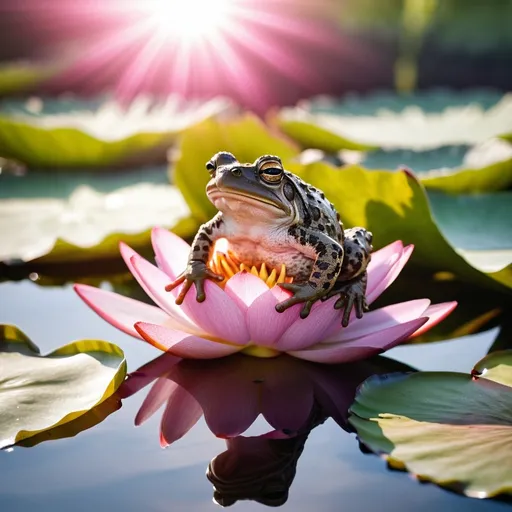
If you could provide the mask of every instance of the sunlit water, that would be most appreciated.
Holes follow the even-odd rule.
[[[165,450],[159,447],[159,428],[160,414],[156,414],[141,427],[134,427],[133,420],[146,392],[142,392],[123,402],[123,407],[97,426],[73,438],[47,442],[32,448],[17,448],[8,452],[0,452],[0,511],[5,512],[37,511],[41,512],[122,510],[127,511],[202,511],[218,508],[212,501],[212,485],[204,475],[210,459],[226,449],[225,441],[213,437],[202,419],[184,438]],[[297,467],[297,473],[291,487],[288,500],[282,509],[296,511],[397,511],[447,511],[461,506],[465,511],[506,510],[510,505],[496,501],[467,499],[427,484],[419,484],[406,474],[389,470],[378,457],[361,453],[354,436],[343,431],[330,419],[311,432]],[[105,339],[118,344],[124,349],[130,371],[159,354],[155,349],[121,333],[100,319],[77,298],[70,287],[48,289],[26,281],[0,284],[0,322],[16,324],[38,345],[43,353],[76,339],[85,338]],[[463,340],[418,347],[398,347],[387,354],[422,369],[467,371],[486,353],[496,331]],[[264,505],[243,501],[233,506],[240,510],[262,510]]]

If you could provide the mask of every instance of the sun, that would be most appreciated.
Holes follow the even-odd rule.
[[[58,89],[77,87],[89,90],[98,87],[111,88],[116,97],[127,103],[146,91],[158,98],[173,93],[186,98],[202,99],[216,95],[230,96],[238,102],[262,113],[274,99],[276,90],[287,96],[282,80],[291,81],[302,89],[315,90],[322,88],[321,76],[313,73],[309,58],[304,60],[298,51],[290,51],[296,42],[305,51],[309,48],[325,49],[327,53],[340,41],[322,22],[317,22],[318,7],[332,0],[105,0],[92,2],[70,2],[62,17],[66,18],[91,20],[109,28],[94,35],[83,49],[78,47],[76,59],[58,77]]]
[[[186,40],[190,41],[210,37],[229,24],[236,0],[142,0],[141,5],[149,17],[148,21],[153,25],[158,35],[182,41]]]

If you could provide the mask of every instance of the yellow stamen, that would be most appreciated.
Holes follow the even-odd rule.
[[[228,262],[234,273],[236,273],[240,271],[240,264],[235,262],[232,256],[228,253],[229,254],[225,254],[225,258],[227,262]]]
[[[213,267],[214,272],[220,274],[222,273],[221,258],[221,253],[216,253],[213,261],[214,269]]]
[[[279,269],[269,267],[264,261],[259,267],[255,265],[250,266],[244,263],[238,262],[237,258],[228,252],[215,251],[208,265],[212,271],[225,277],[224,281],[219,284],[223,288],[227,280],[240,271],[246,271],[262,279],[270,288],[281,283],[292,283],[293,277],[286,275],[286,266],[282,263]]]
[[[228,278],[232,277],[235,274],[229,264],[225,258],[221,259],[221,264],[224,271],[223,274]]]
[[[286,268],[284,264],[281,265],[281,270],[278,278],[277,279],[277,283],[281,283],[285,282],[286,274]]]
[[[276,283],[276,278],[277,274],[276,269],[273,269],[271,273],[267,279],[267,284],[270,288],[274,286]]]

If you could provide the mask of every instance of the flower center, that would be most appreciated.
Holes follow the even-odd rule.
[[[264,358],[271,358],[279,356],[281,352],[277,350],[270,347],[261,346],[257,345],[249,345],[241,351],[241,353],[247,355],[255,357]]]
[[[267,285],[270,288],[279,283],[292,283],[293,277],[286,275],[286,266],[282,263],[279,269],[272,268],[264,262],[257,266],[255,265],[250,266],[238,260],[229,250],[223,251],[216,249],[213,254],[208,264],[211,270],[218,274],[223,275],[225,279],[218,284],[223,288],[229,278],[241,271],[245,271],[249,272],[263,280]]]
[[[250,266],[242,262],[226,248],[222,248],[216,247],[208,264],[211,270],[216,273],[224,276],[224,280],[218,284],[223,288],[229,278],[233,277],[237,273],[241,271],[247,271],[258,277],[270,288],[280,283],[292,283],[293,277],[286,275],[286,267],[283,263],[279,268],[272,268],[264,262],[259,265],[254,265]],[[270,358],[278,356],[281,352],[270,347],[262,346],[249,343],[241,352],[250,356],[264,358]]]

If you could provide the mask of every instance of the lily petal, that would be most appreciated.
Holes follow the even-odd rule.
[[[115,327],[128,334],[137,338],[141,338],[133,326],[136,321],[145,321],[150,323],[163,324],[167,323],[171,319],[163,310],[151,305],[105,290],[82,284],[74,284],[74,290],[87,305],[102,318]]]
[[[201,417],[203,413],[200,405],[193,396],[177,384],[168,400],[166,408],[162,417],[160,431],[160,445],[164,447],[168,446],[182,437],[194,426]]]
[[[238,436],[247,430],[259,415],[259,400],[258,385],[248,379],[240,378],[233,386],[233,378],[230,372],[223,374],[214,370],[215,380],[214,385],[205,385],[205,382],[211,382],[211,376],[206,368],[203,379],[184,379],[187,383],[187,391],[195,398],[202,408],[206,422],[211,431],[218,437],[227,438]],[[176,367],[177,372],[181,371],[181,367]],[[170,378],[176,378],[175,374]]]
[[[334,304],[339,297],[333,297],[325,302],[318,302],[314,304],[308,317],[304,319],[297,317],[293,324],[285,331],[279,341],[275,344],[276,348],[282,351],[299,350],[316,344],[325,339],[326,333],[330,331],[333,325],[341,325],[341,311],[334,309]]]
[[[298,304],[291,307],[282,313],[278,313],[275,309],[276,304],[285,300],[290,297],[290,293],[282,289],[278,286],[274,286],[272,289],[268,290],[255,299],[246,312],[246,319],[251,341],[256,345],[267,346],[274,346],[276,342],[280,339],[282,335],[297,319],[302,305]]]
[[[430,304],[430,299],[417,299],[384,307],[367,313],[360,319],[353,319],[349,325],[345,328],[340,327],[337,332],[330,336],[324,343],[333,343],[346,342],[381,331],[390,327],[404,323],[427,315],[426,311]]]
[[[210,280],[204,281],[204,288],[206,297],[204,301],[200,303],[196,300],[195,288],[194,285],[186,295],[184,300],[182,306],[188,317],[193,320],[196,325],[200,327],[202,331],[207,333],[213,337],[237,344],[246,344],[249,340],[249,335],[244,314],[233,299],[223,290],[216,284]]]
[[[364,381],[364,376],[357,372],[352,376],[350,371],[341,373],[338,368],[334,366],[323,366],[320,368],[316,365],[310,368],[312,372],[311,379],[313,383],[315,401],[320,404],[325,411],[341,428],[346,429],[348,417],[348,410],[353,401],[356,388],[356,384],[354,378],[359,382]],[[329,370],[333,368],[334,371]]]
[[[160,325],[142,322],[137,322],[134,327],[143,339],[160,350],[169,352],[178,357],[196,359],[211,359],[223,357],[232,354],[241,350],[241,346],[225,344],[213,341],[189,334],[189,333],[167,328]]]
[[[163,375],[169,372],[172,367],[183,359],[181,359],[169,353],[164,353],[145,364],[136,370],[128,374],[126,379],[121,385],[118,391],[121,398],[128,398],[142,389]],[[138,332],[136,337],[140,337]]]
[[[371,292],[380,281],[384,278],[403,252],[403,243],[400,241],[396,241],[372,253],[370,262],[369,262],[367,270],[368,274],[368,278],[367,293]]]
[[[151,388],[144,400],[135,418],[135,425],[137,426],[141,425],[146,421],[166,402],[177,387],[177,384],[164,377],[160,377]]]
[[[423,314],[423,316],[428,316],[428,321],[414,333],[411,337],[416,337],[426,332],[440,322],[445,318],[456,308],[458,303],[455,301],[451,301],[453,302],[448,302],[431,305],[427,309]]]
[[[423,317],[362,337],[349,342],[343,342],[336,344],[318,344],[307,350],[289,352],[290,355],[305,360],[324,363],[336,363],[347,362],[369,357],[390,349],[409,337],[414,332],[427,322],[428,318]]]
[[[244,271],[236,274],[228,280],[224,290],[236,303],[242,311],[246,311],[258,297],[269,290],[268,286],[259,278],[250,273]]]
[[[185,270],[190,250],[190,245],[173,233],[161,227],[156,227],[152,229],[151,236],[152,243],[155,254],[155,258],[160,269],[167,274],[169,281],[175,280],[180,273]]]
[[[373,302],[393,283],[400,273],[412,254],[414,247],[413,245],[407,245],[403,250],[398,258],[388,271],[386,275],[375,284],[371,283],[372,287],[370,290],[370,283],[369,281],[367,296],[367,301],[369,304]]]
[[[289,435],[295,433],[304,427],[311,413],[314,402],[313,389],[310,382],[300,379],[291,379],[289,373],[286,375],[269,375],[277,378],[271,379],[267,376],[263,385],[261,395],[262,411],[263,415],[269,424],[275,429],[280,431],[284,431]]]
[[[121,242],[120,245],[120,252],[128,268],[139,284],[151,299],[161,308],[165,311],[174,322],[174,327],[182,330],[186,330],[198,334],[200,330],[187,318],[185,314],[175,303],[174,295],[165,291],[165,285],[168,284],[168,278],[165,273],[150,263],[128,246]]]

